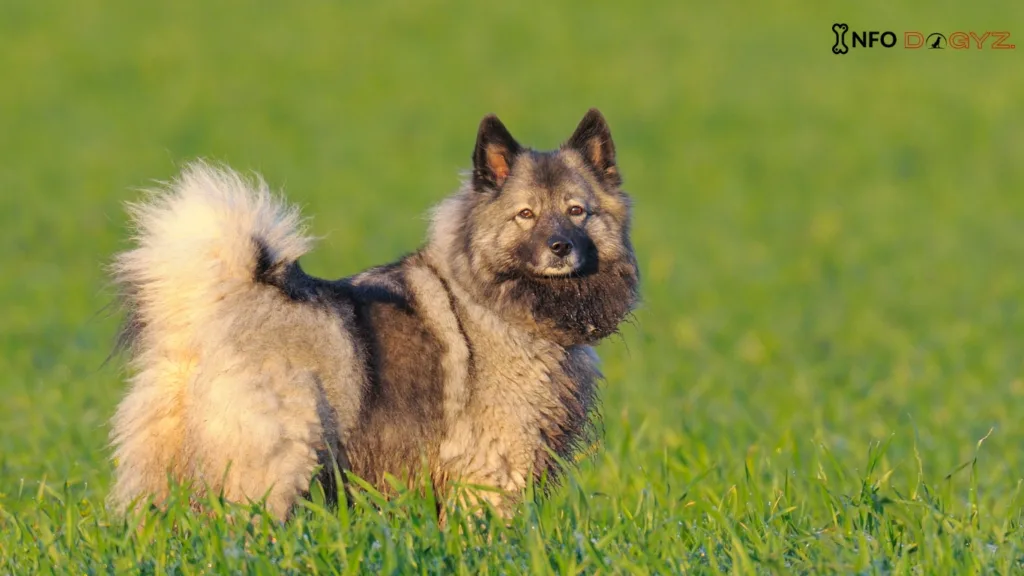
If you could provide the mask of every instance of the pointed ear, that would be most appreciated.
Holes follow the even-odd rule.
[[[483,118],[480,124],[473,156],[473,174],[472,178],[474,189],[481,191],[489,189],[496,190],[500,189],[507,179],[511,171],[515,158],[521,149],[519,145],[496,115],[490,114]]]
[[[621,178],[617,169],[615,155],[615,148],[609,128],[602,114],[595,108],[591,108],[581,121],[573,134],[562,147],[577,150],[583,158],[608,185],[617,186],[621,184]]]

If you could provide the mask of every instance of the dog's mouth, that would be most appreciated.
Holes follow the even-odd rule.
[[[574,252],[563,257],[549,258],[543,259],[540,265],[533,262],[528,262],[525,267],[528,275],[540,279],[549,279],[578,277],[586,273],[593,260],[578,252]]]
[[[566,278],[574,276],[578,276],[582,266],[573,263],[565,262],[553,266],[549,266],[539,269],[529,269],[530,275],[540,278]]]
[[[596,255],[592,257],[584,257],[574,254],[548,263],[544,266],[540,267],[528,264],[525,267],[525,275],[538,280],[578,279],[597,272],[597,260]]]

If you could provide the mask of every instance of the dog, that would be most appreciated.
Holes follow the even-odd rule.
[[[313,245],[297,210],[285,204],[258,176],[252,182],[227,168],[198,161],[187,166],[178,177],[128,208],[136,231],[132,248],[117,255],[111,268],[126,315],[117,348],[129,356],[130,385],[112,420],[111,439],[115,471],[109,504],[122,513],[144,500],[158,506],[168,494],[170,480],[190,485],[194,494],[215,493],[235,502],[263,501],[270,515],[286,521],[318,472],[338,469],[388,493],[390,477],[422,481],[441,498],[462,483],[489,487],[472,500],[507,517],[532,480],[559,478],[565,464],[592,442],[598,416],[596,388],[602,378],[592,346],[617,331],[639,302],[639,270],[630,238],[631,200],[622,186],[610,130],[601,112],[592,108],[558,150],[539,151],[520,145],[494,114],[481,120],[472,156],[473,167],[458,191],[434,208],[426,244],[397,261],[335,281],[306,275],[298,261]]]

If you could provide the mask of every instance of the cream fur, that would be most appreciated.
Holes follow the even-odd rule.
[[[317,382],[318,374],[338,371],[320,368],[306,347],[325,343],[339,354],[337,362],[352,361],[351,345],[315,310],[294,306],[272,289],[253,282],[257,239],[270,249],[274,262],[294,261],[311,247],[311,239],[303,233],[298,213],[273,197],[262,179],[250,184],[231,171],[200,163],[189,166],[178,179],[131,208],[137,247],[118,256],[113,271],[124,290],[140,330],[132,349],[134,373],[129,392],[112,419],[112,436],[116,473],[110,500],[116,510],[123,510],[135,500],[152,495],[159,501],[166,493],[168,473],[201,489],[221,490],[234,501],[267,497],[270,510],[284,517],[298,492],[306,489],[316,463],[315,445],[321,442],[325,401]],[[338,404],[350,406],[349,422],[359,407],[357,391]]]

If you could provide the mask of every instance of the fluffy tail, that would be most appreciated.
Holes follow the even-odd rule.
[[[136,231],[134,248],[117,256],[113,271],[129,316],[119,342],[130,354],[133,372],[132,383],[111,424],[116,471],[111,503],[120,511],[139,498],[166,495],[168,474],[179,480],[217,487],[235,499],[271,497],[268,504],[284,515],[292,494],[308,486],[321,426],[309,364],[289,358],[286,348],[308,345],[288,335],[311,332],[319,322],[306,307],[301,310],[271,281],[275,271],[285,270],[311,247],[311,238],[303,233],[298,212],[274,197],[261,179],[251,184],[230,170],[199,163],[189,165],[176,180],[129,209]]]
[[[113,266],[115,280],[121,290],[121,298],[129,316],[119,337],[119,345],[130,350],[147,334],[177,334],[185,338],[198,332],[203,325],[219,318],[210,305],[225,298],[245,297],[244,293],[257,287],[257,282],[266,271],[283,268],[296,261],[312,247],[312,239],[304,234],[298,211],[275,198],[263,180],[257,178],[254,186],[229,169],[197,162],[187,166],[176,180],[164,188],[151,191],[146,201],[129,204],[129,213],[135,229],[136,248],[118,255]],[[188,346],[184,342],[170,346]]]

